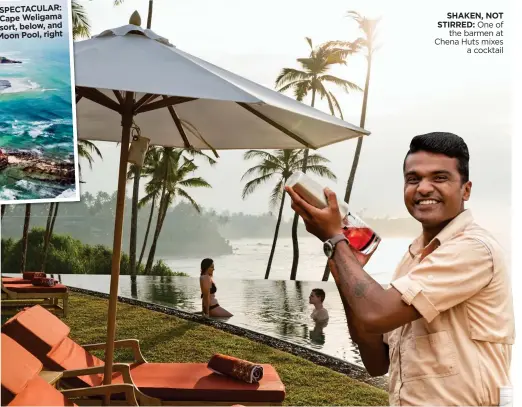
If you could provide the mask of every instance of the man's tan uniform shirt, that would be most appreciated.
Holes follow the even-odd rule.
[[[424,248],[422,235],[414,241],[400,263],[392,279],[391,285],[401,293],[403,301],[415,307],[423,317],[384,335],[384,341],[389,344],[390,367],[390,405],[436,405],[440,406],[463,405],[499,405],[499,387],[511,385],[509,377],[512,345],[515,337],[513,304],[508,268],[499,245],[489,233],[475,223],[470,210],[466,210],[453,220]]]

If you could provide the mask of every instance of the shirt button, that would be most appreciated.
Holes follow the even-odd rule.
[[[431,280],[429,281],[433,280],[433,275],[429,274],[431,275],[428,275],[428,280]]]

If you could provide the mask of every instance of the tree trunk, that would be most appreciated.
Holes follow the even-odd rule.
[[[31,214],[31,204],[26,204],[25,216],[24,223],[22,241],[22,249],[21,264],[20,271],[22,274],[25,270],[26,264],[26,258],[28,243],[28,238],[29,226]]]
[[[283,191],[280,208],[276,225],[272,247],[265,275],[265,279],[268,279],[270,272],[271,266],[275,251],[278,235],[280,224],[281,222],[285,199],[286,193]]]
[[[1,205],[1,219],[3,219],[6,209],[6,205]]]
[[[165,171],[163,183],[162,192],[160,200],[160,206],[158,212],[156,227],[154,235],[152,244],[150,249],[144,273],[149,274],[151,270],[153,263],[156,248],[157,240],[159,236],[160,226],[162,223],[162,219],[163,214],[164,206],[166,206],[166,189],[168,169],[168,165],[165,165]]]
[[[52,219],[50,231],[49,235],[49,239],[51,239],[54,229],[55,221],[56,221],[59,204],[60,203],[55,203],[53,219]]]
[[[357,144],[353,161],[344,197],[344,201],[349,204],[356,172],[358,165],[359,160],[362,147],[363,137],[358,137]],[[368,58],[367,74],[366,76],[362,108],[360,122],[360,126],[358,127],[364,128],[365,124],[367,107],[368,95],[370,79],[371,68],[372,62],[372,56],[370,51]],[[325,268],[323,276],[322,281],[327,281],[330,274],[330,270],[327,261]]]
[[[133,193],[132,195],[131,214],[130,242],[129,253],[129,272],[131,276],[135,276],[137,274],[136,265],[137,234],[138,212],[139,188],[140,182],[141,168],[135,165],[134,168]]]
[[[164,204],[160,205],[160,209],[158,211],[157,222],[152,244],[149,253],[147,264],[145,270],[145,274],[150,274],[153,264],[158,239],[161,231],[168,207],[167,204],[168,198],[166,195],[164,198]]]
[[[147,21],[147,29],[151,29],[152,16],[153,8],[153,0],[149,0],[148,16]]]
[[[47,253],[50,237],[50,233],[51,223],[53,215],[54,203],[51,203],[50,205],[48,217],[46,225],[45,235],[44,240],[44,244],[42,256],[42,263],[40,269],[41,272],[44,272]]]
[[[141,265],[146,247],[147,242],[153,215],[155,204],[156,197],[154,196],[152,201],[150,214],[149,217],[146,231],[141,251],[137,267],[138,271]]]
[[[298,226],[299,215],[295,212],[292,225],[292,231],[293,253],[293,259],[291,271],[290,280],[295,280],[296,278],[297,271],[299,259],[299,255],[298,238],[297,234]],[[305,149],[303,161],[302,172],[306,173],[309,150]],[[316,90],[315,87],[312,90],[312,97],[311,106],[314,107],[315,103]]]

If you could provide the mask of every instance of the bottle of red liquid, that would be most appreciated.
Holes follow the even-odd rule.
[[[348,239],[352,247],[364,255],[369,256],[374,252],[380,243],[381,239],[363,220],[349,210],[348,204],[340,200],[338,203],[342,219],[343,232]],[[295,171],[287,181],[286,185],[292,187],[294,191],[302,197],[309,204],[321,209],[327,207],[327,202],[323,187],[301,171]]]

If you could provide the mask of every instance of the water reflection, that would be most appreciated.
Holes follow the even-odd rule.
[[[219,288],[217,295],[219,303],[234,315],[226,322],[307,347],[354,363],[362,364],[356,346],[349,337],[343,306],[334,282],[283,281],[222,279],[217,276],[214,281]],[[119,294],[121,296],[181,309],[188,312],[201,312],[201,305],[199,279],[190,277],[164,276],[137,276],[136,281],[128,276],[121,276]],[[63,284],[109,294],[110,275],[57,275]],[[328,310],[330,319],[325,323],[315,323],[309,316],[314,307],[308,303],[308,294],[313,288],[322,288],[326,294],[325,306]]]
[[[138,299],[137,282],[137,277],[133,275],[130,276],[131,288],[131,297],[134,299]]]
[[[314,328],[310,333],[310,338],[312,343],[320,345],[324,345],[326,336],[325,337],[324,329],[328,324],[328,320],[324,320],[326,321],[320,321],[316,322]]]

